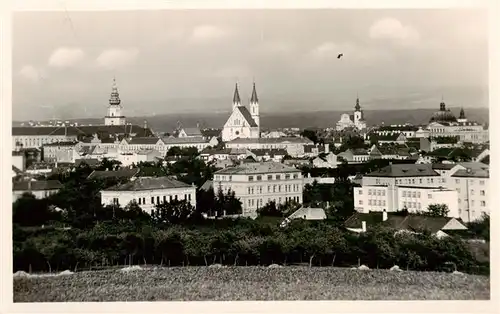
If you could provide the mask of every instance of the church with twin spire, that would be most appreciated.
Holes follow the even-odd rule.
[[[246,138],[255,139],[260,138],[260,124],[259,103],[255,83],[253,83],[253,88],[249,106],[248,108],[242,104],[238,88],[238,84],[236,84],[233,99],[232,112],[226,123],[224,125],[222,132],[222,141],[227,142],[231,141],[237,138]]]

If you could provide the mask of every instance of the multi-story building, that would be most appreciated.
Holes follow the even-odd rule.
[[[478,162],[469,162],[467,163],[460,163],[455,165],[445,174],[446,178],[446,186],[450,189],[456,190],[458,194],[458,210],[460,217],[465,222],[473,221],[481,218],[483,214],[490,214],[489,193],[488,189],[489,185],[489,166]]]
[[[423,212],[427,211],[429,205],[447,204],[449,211],[448,216],[459,218],[459,214],[457,198],[457,191],[440,187],[421,187],[398,185],[393,186],[375,185],[363,185],[363,187],[354,187],[354,194],[355,210],[362,213],[375,212],[394,212],[406,209],[409,213]]]
[[[137,177],[126,183],[109,188],[101,191],[101,201],[103,205],[118,205],[124,207],[134,201],[145,211],[150,213],[154,210],[156,205],[174,200],[185,200],[195,207],[196,205],[196,187],[167,177]]]
[[[234,191],[236,196],[242,202],[243,216],[256,217],[257,209],[264,206],[271,201],[275,201],[278,205],[290,200],[302,203],[303,191],[303,178],[300,170],[275,162],[262,162],[258,163],[243,163],[238,166],[225,168],[214,173],[213,187],[216,192],[219,188],[225,193],[229,190]]]
[[[306,138],[300,137],[285,137],[281,138],[238,138],[230,141],[225,144],[225,148],[248,149],[250,150],[255,149],[286,149],[288,155],[294,157],[303,156],[305,152],[304,149],[305,145],[308,145],[313,143],[312,141]]]
[[[47,197],[58,192],[62,187],[61,181],[56,180],[38,181],[26,180],[24,181],[13,182],[13,202],[20,198],[23,194],[28,193],[34,195],[38,199],[46,198]]]
[[[47,162],[70,163],[74,163],[75,160],[81,157],[78,152],[81,146],[78,142],[54,142],[56,143],[51,143],[43,145],[43,160]]]
[[[446,109],[446,104],[442,101],[440,104],[440,110],[434,113],[431,118],[427,127],[429,133],[429,137],[457,137],[462,144],[466,142],[471,143],[485,143],[489,141],[489,133],[485,126],[473,121],[468,121],[465,115],[463,108],[461,109],[459,118],[457,119],[450,109]]]

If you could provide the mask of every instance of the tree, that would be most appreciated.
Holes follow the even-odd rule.
[[[194,211],[194,207],[190,203],[185,200],[172,200],[172,201],[159,204],[156,205],[154,210],[152,214],[152,218],[155,223],[160,224],[164,223],[175,224],[186,222],[187,220]]]
[[[309,139],[315,144],[317,144],[319,141],[319,139],[316,132],[317,131],[306,129],[301,132],[301,136]]]
[[[275,201],[269,201],[267,204],[262,207],[257,209],[257,213],[259,216],[276,217],[283,217],[283,213],[279,208],[279,206],[277,206]]]
[[[61,220],[61,214],[51,209],[47,199],[37,199],[33,194],[29,193],[25,193],[13,203],[13,223],[25,226],[38,226],[44,224],[54,220],[59,221]]]
[[[448,217],[449,209],[447,205],[445,204],[430,204],[427,209],[427,214],[434,217]]]
[[[217,213],[217,216],[228,215],[234,215],[242,213],[242,204],[240,200],[235,196],[235,192],[229,189],[225,195],[220,187],[219,188],[215,202],[215,209]]]

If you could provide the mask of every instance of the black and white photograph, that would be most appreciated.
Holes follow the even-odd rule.
[[[5,202],[12,196],[12,217],[5,206],[12,247],[3,256],[11,259],[12,303],[208,301],[490,300],[490,211],[495,191],[490,189],[490,90],[490,14],[487,6],[424,8],[179,8],[95,10],[71,10],[70,1],[61,1],[59,9],[13,11],[11,15],[12,85],[11,154],[12,194],[6,189]]]

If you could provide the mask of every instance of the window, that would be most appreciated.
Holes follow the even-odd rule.
[[[421,196],[421,194],[419,190],[417,193],[417,197],[420,198]]]
[[[432,194],[428,194],[428,199],[432,199]]]
[[[249,198],[248,202],[248,206],[251,206],[251,200]]]
[[[156,203],[159,204],[160,202],[160,196],[157,196],[156,199]]]
[[[191,201],[191,194],[188,194],[188,200]]]
[[[413,198],[416,198],[416,191],[413,191]]]
[[[363,193],[362,194],[363,190],[361,189],[357,190],[359,191],[359,195],[362,195]]]
[[[462,203],[461,202],[461,199],[459,197],[458,199],[458,204]]]
[[[269,184],[268,186],[268,192],[272,191],[271,190],[271,186]]]
[[[279,197],[278,200],[279,203],[281,203],[281,197]]]
[[[470,185],[473,185],[474,181],[475,180],[468,180],[470,181]]]
[[[474,189],[471,189],[470,194],[473,195],[474,195]]]
[[[381,200],[378,200],[378,206],[381,206]]]
[[[276,192],[276,185],[273,185],[273,192]]]
[[[359,200],[359,205],[363,205],[363,201],[361,200]]]
[[[231,181],[232,181],[232,176],[228,176],[228,180]]]
[[[403,203],[403,207],[408,207],[407,204],[407,203],[405,200]]]
[[[434,181],[432,177],[430,180],[431,183],[434,183]]]
[[[419,182],[421,185],[423,182],[423,181],[420,177]]]
[[[175,195],[175,199],[177,202],[178,198],[178,195]]]
[[[281,176],[280,175],[276,175],[276,180],[280,180],[281,178]]]
[[[141,203],[142,199],[140,198],[138,198],[138,204],[141,205],[142,201]]]
[[[256,177],[257,181],[261,181],[262,180],[262,176],[260,175],[259,175]]]
[[[480,180],[479,183],[479,185],[484,185],[485,183],[485,181],[484,180]]]
[[[117,198],[113,198],[113,204],[115,205],[119,205],[119,199]]]
[[[481,201],[480,203],[481,207],[485,207],[486,206],[486,202],[485,201]]]
[[[187,194],[184,194],[184,200],[187,200]]]
[[[458,184],[460,183],[460,179],[455,179],[455,183]]]
[[[254,179],[254,177],[252,176],[250,176],[248,177],[249,181],[253,181]]]
[[[285,177],[286,180],[289,180],[290,178],[290,174],[286,174]]]
[[[254,192],[254,188],[252,186],[251,190],[251,194],[256,194]]]
[[[259,193],[262,194],[262,186],[259,186]]]
[[[471,206],[474,206],[474,200],[471,200]]]
[[[163,198],[163,202],[166,203],[166,196],[164,194]]]
[[[403,191],[402,193],[402,197],[406,197],[406,191]]]
[[[270,180],[268,181],[272,180],[272,175],[268,175],[267,178],[267,180]]]
[[[248,194],[252,193],[251,192],[251,188],[249,186],[248,188]]]
[[[281,185],[278,185],[278,192],[281,192]]]
[[[368,191],[368,195],[372,195],[372,191],[370,188]]]
[[[295,179],[299,178],[298,177],[298,174],[294,174],[293,177]]]
[[[146,204],[146,200],[144,196],[142,199],[143,200],[143,204]]]
[[[485,195],[485,191],[484,190],[480,190],[480,195],[483,196]]]

